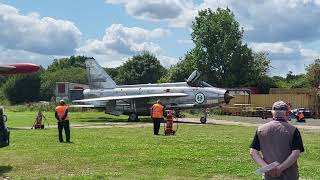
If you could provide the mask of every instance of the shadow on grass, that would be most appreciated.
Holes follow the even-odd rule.
[[[9,127],[7,128],[11,131],[12,130],[31,130],[31,126],[30,128],[18,127]]]
[[[207,122],[203,124],[204,123],[199,122],[185,121],[177,121],[179,122],[175,121],[173,122],[176,123],[183,124],[187,124],[202,125],[218,125],[218,124],[210,122]]]
[[[128,122],[128,119],[119,119],[115,118],[103,117],[100,117],[96,118],[76,118],[82,122],[96,122],[94,123],[99,122]],[[152,119],[150,118],[139,118],[140,121],[138,122],[152,122]]]
[[[1,177],[6,173],[10,172],[13,168],[12,166],[0,166],[0,177]]]
[[[128,120],[126,119],[120,119],[105,117],[99,117],[97,118],[77,118],[83,122],[94,123],[101,122],[105,122],[103,123],[110,122],[128,122]],[[146,117],[139,118],[140,121],[138,122],[144,122],[151,123],[154,121],[150,118]],[[178,121],[178,122],[178,123],[183,124],[201,124],[203,123],[199,122],[183,121]],[[208,122],[206,124],[211,125],[215,125],[217,124]],[[173,122],[176,123],[177,121],[175,121]],[[163,123],[163,122],[164,121],[160,122]]]
[[[203,124],[199,122],[198,122],[184,121],[174,121],[174,123],[185,124]]]

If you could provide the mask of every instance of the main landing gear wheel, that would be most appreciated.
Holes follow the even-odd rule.
[[[128,118],[128,121],[131,122],[138,122],[139,121],[138,116],[136,113],[131,113]]]
[[[204,124],[206,123],[207,119],[206,117],[201,117],[200,120],[201,123]]]

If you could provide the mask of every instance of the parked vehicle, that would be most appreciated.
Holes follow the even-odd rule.
[[[305,118],[313,118],[312,113],[310,112],[311,111],[304,108],[296,108],[298,109],[294,109],[290,112],[292,112],[291,115],[292,120],[294,117],[295,119],[295,115],[296,116],[299,111],[300,113],[300,111],[304,114]]]
[[[271,108],[265,108],[263,109],[258,113],[261,114],[261,118],[264,119],[272,118],[272,115]]]

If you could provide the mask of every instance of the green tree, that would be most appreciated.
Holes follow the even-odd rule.
[[[55,94],[55,90],[56,82],[68,82],[85,84],[88,83],[87,78],[85,67],[85,61],[87,57],[83,56],[72,56],[68,58],[55,59],[53,63],[50,65],[48,67],[41,75],[41,79],[40,96],[42,100],[50,100]]]
[[[278,86],[277,85],[274,80],[270,77],[268,76],[264,76],[259,78],[259,82],[254,85],[253,86],[257,88],[259,92],[259,93],[264,94],[269,94],[269,92],[270,88],[274,88]]]
[[[39,95],[40,95],[39,91],[40,87],[40,73],[35,73],[37,74],[25,75],[20,75],[10,76],[9,78],[3,86],[2,88],[4,96],[8,100],[13,104],[23,103],[24,102],[33,102],[39,100]]]
[[[120,80],[119,73],[121,66],[113,68],[104,68],[104,69],[111,78],[118,84],[120,84],[124,82],[124,80]]]
[[[78,67],[70,67],[64,69],[53,71],[48,71],[44,72],[41,76],[41,85],[40,89],[41,99],[44,100],[50,100],[53,96],[54,98],[55,92],[56,82],[70,82],[74,83],[87,84],[88,82],[86,76],[87,78],[86,70],[82,68]]]
[[[271,61],[268,59],[267,54],[268,53],[262,52],[257,52],[253,54],[253,61],[251,61],[251,63],[250,67],[252,75],[250,77],[253,79],[251,80],[256,80],[260,78],[263,78],[268,75],[267,74],[269,71]]]
[[[274,76],[273,75],[272,80],[275,84],[276,87],[279,88],[289,88],[290,86],[291,85],[287,82],[286,78],[279,76]]]
[[[118,75],[117,77],[119,83],[122,84],[129,84],[148,83],[153,83],[157,82],[160,78],[160,77],[166,73],[166,69],[161,65],[159,61],[155,56],[148,52],[142,52],[144,53],[134,56],[123,64],[119,69]]]
[[[268,94],[271,87],[272,88],[277,87],[275,81],[270,77],[266,74],[269,72],[270,61],[267,56],[267,53],[263,52],[258,52],[253,54],[253,60],[250,64],[249,67],[251,75],[249,75],[249,80],[246,84],[246,86],[253,86],[258,88],[259,93]]]
[[[160,78],[159,82],[178,82],[185,81],[193,71],[197,69],[197,67],[193,52],[193,51],[187,53],[184,59],[182,59],[176,64],[172,66],[171,67],[168,71],[169,72]]]
[[[307,72],[306,77],[307,81],[310,85],[312,87],[316,87],[320,86],[320,59],[317,59],[313,62],[315,63],[310,64],[306,69]]]
[[[5,85],[6,79],[7,81],[8,76],[0,75],[0,88],[4,83]]]
[[[62,69],[66,69],[72,67],[77,67],[85,69],[85,60],[88,58],[84,56],[72,56],[68,57],[59,59],[54,59],[54,62],[50,65],[48,66],[47,71],[58,71]]]
[[[202,73],[204,80],[213,85],[228,87],[233,87],[246,86],[252,83],[252,81],[257,81],[258,77],[254,73],[259,73],[263,76],[269,67],[269,63],[267,61],[262,64],[257,64],[255,60],[251,49],[247,47],[247,45],[242,43],[243,30],[240,28],[239,23],[235,20],[234,15],[228,8],[224,9],[219,8],[214,12],[210,9],[200,10],[192,26],[192,39],[195,44],[194,53],[198,70]]]

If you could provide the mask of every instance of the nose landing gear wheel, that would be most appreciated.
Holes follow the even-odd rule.
[[[204,124],[206,123],[207,119],[206,117],[201,117],[200,120],[201,123]]]

